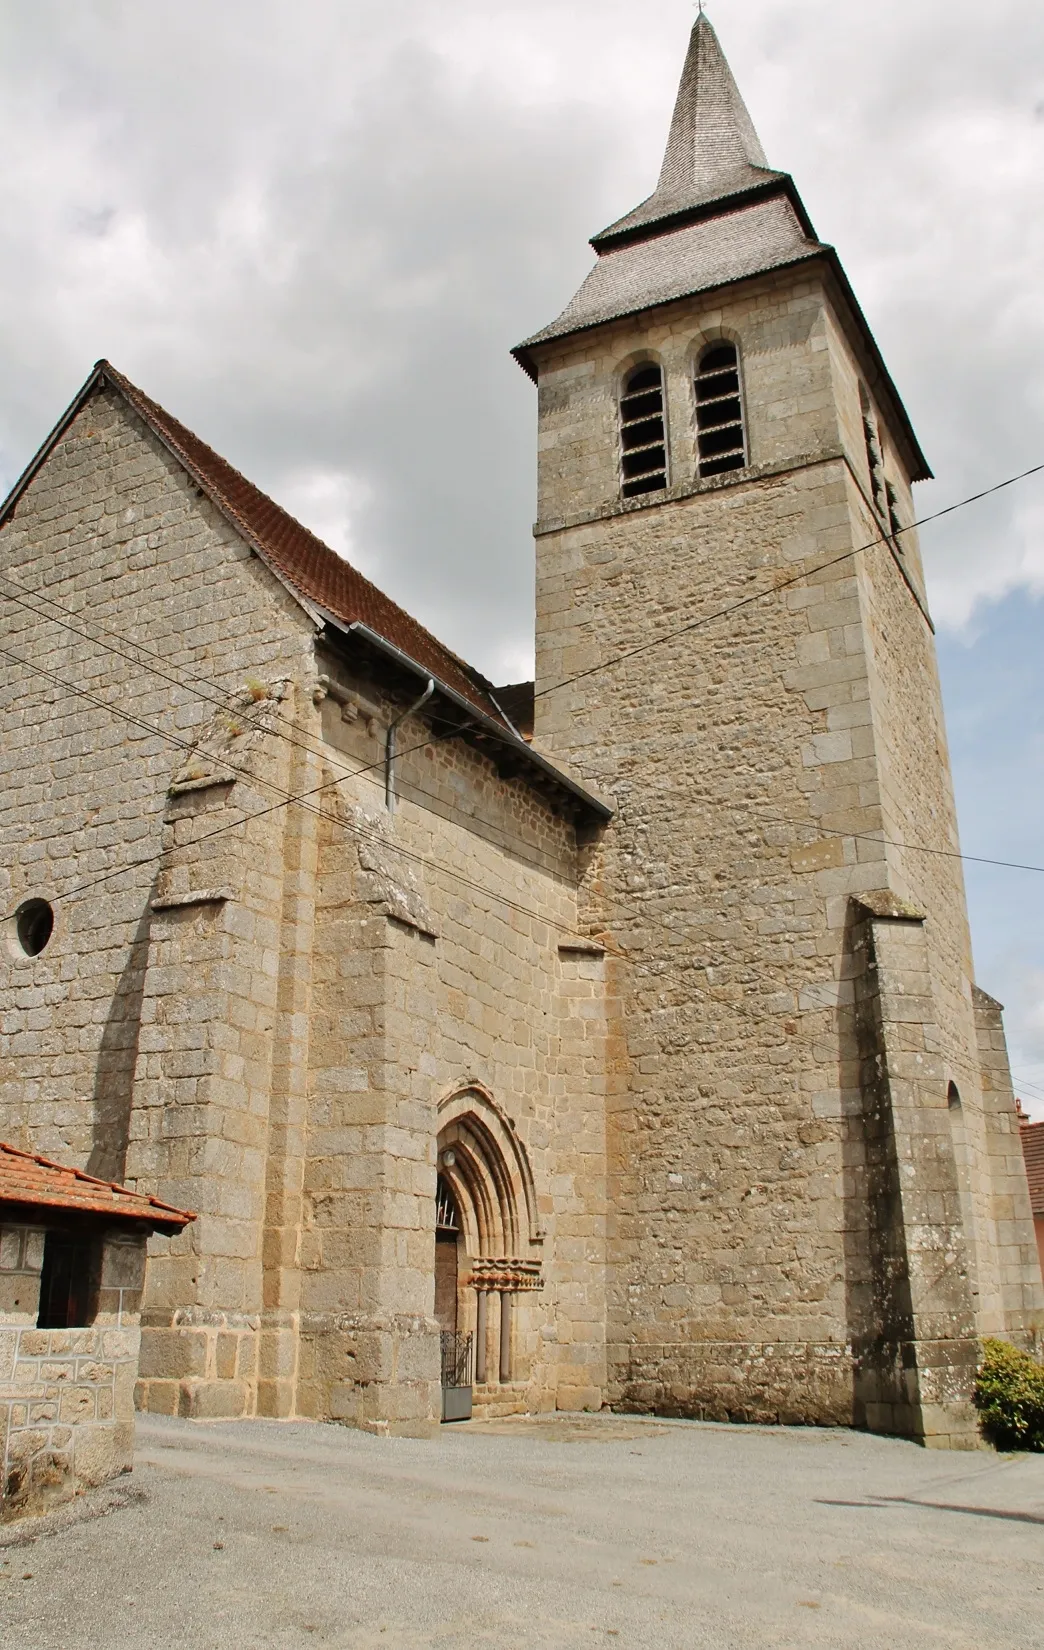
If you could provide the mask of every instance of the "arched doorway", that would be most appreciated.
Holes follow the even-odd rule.
[[[435,1314],[440,1329],[442,1421],[469,1419],[472,1411],[474,1333],[461,1325],[461,1252],[464,1242],[459,1207],[452,1187],[445,1175],[440,1172],[437,1177],[435,1252]]]
[[[512,1124],[486,1091],[474,1084],[448,1097],[439,1107],[437,1207],[436,1212],[436,1312],[443,1338],[444,1417],[447,1406],[447,1381],[453,1374],[448,1352],[455,1350],[457,1378],[463,1368],[466,1336],[474,1379],[485,1399],[520,1382],[518,1297],[541,1287],[540,1230],[533,1180],[525,1150]]]

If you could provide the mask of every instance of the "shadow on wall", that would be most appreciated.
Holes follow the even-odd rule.
[[[859,1107],[845,1106],[843,1121],[845,1222],[844,1235],[848,1327],[854,1358],[853,1425],[880,1430],[883,1409],[890,1412],[900,1431],[914,1422],[905,1414],[904,1350],[913,1338],[913,1316],[896,1144],[880,1014],[881,1010],[871,924],[855,905],[850,905],[845,937],[845,954],[854,987],[854,1001],[838,1009],[838,1025],[842,1064],[851,1073],[858,1072]]]
[[[101,1038],[93,1097],[92,1150],[85,1170],[100,1179],[122,1183],[126,1173],[134,1079],[139,1045],[141,1010],[148,957],[152,899],[156,891],[155,879],[148,891],[143,912],[138,922],[127,961],[117,983]]]

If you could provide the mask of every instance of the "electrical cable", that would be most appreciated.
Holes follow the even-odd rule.
[[[557,691],[575,682],[690,632],[749,605],[764,596],[773,594],[840,564],[877,545],[887,543],[888,539],[938,519],[1044,470],[1044,464],[1032,467],[912,523],[908,527],[898,528],[890,535],[881,535],[863,545],[848,550],[816,567],[800,571],[787,580],[775,582],[772,586],[744,597],[726,607],[634,648],[625,650],[598,665],[590,667],[543,689],[537,697]],[[280,788],[249,773],[251,781],[280,795],[281,800],[270,808],[243,815],[240,819],[196,839],[196,842],[203,842],[211,837],[247,824],[253,819],[275,811],[280,807],[295,804],[308,807],[307,798],[340,783],[342,779],[354,778],[381,765],[377,762],[348,773],[298,796],[282,792]],[[382,846],[400,851],[405,856],[436,871],[444,872],[459,881],[535,919],[548,922],[548,926],[558,927],[560,932],[572,932],[549,920],[541,913],[534,912],[504,897],[491,894],[491,890],[473,882],[438,862],[431,861],[383,837],[366,833],[344,821],[334,821],[358,836],[368,836]],[[1044,867],[996,860],[961,853],[955,850],[929,848],[922,845],[892,842],[875,833],[857,833],[834,830],[826,833],[855,839],[870,840],[889,846],[1008,868],[1044,873]],[[154,735],[191,751],[194,747],[133,716],[58,678],[51,677],[67,691],[81,692],[82,696],[112,714],[122,715]],[[165,857],[165,852],[156,855],[144,856],[126,863],[101,877],[68,891],[67,897],[82,893],[122,872]],[[226,698],[213,698],[174,677],[147,665],[145,668],[183,691],[187,691],[227,712],[232,708]],[[93,645],[102,647],[140,668],[141,657],[135,658],[118,648],[110,647],[77,626],[65,624],[64,628],[71,630]],[[22,586],[8,574],[4,576],[5,581],[15,585],[26,595],[31,595],[60,611],[69,612],[52,598]],[[138,643],[122,637],[99,626],[104,633],[124,641],[138,655],[158,659],[160,655]],[[41,613],[29,603],[5,592],[0,592],[27,611],[36,611],[38,616],[56,623],[63,623],[52,614]],[[301,739],[291,737],[275,730],[276,734],[315,756],[323,749],[322,744],[306,745]],[[402,754],[406,756],[438,741],[429,739],[407,748]],[[640,919],[643,913],[613,901],[612,905]],[[40,674],[50,674],[11,654],[7,654],[29,670],[37,669]],[[548,868],[529,859],[524,855],[517,855],[525,862],[546,873]],[[309,808],[311,812],[329,820],[333,817],[323,813],[321,809]],[[421,787],[411,785],[411,789],[432,796]],[[225,767],[234,768],[233,764],[225,762]]]
[[[298,795],[293,795],[224,757],[215,757],[221,767],[241,776],[260,788],[275,792],[281,799],[271,806],[243,814],[237,819],[169,849],[132,860],[89,882],[76,885],[62,896],[67,899],[81,894],[126,870],[154,863],[176,852],[192,848],[289,805],[298,805],[322,820],[340,827],[352,834],[452,878],[471,889],[508,906],[528,918],[541,921],[575,939],[583,938],[550,917],[496,892],[452,869],[381,835],[325,812],[309,803],[308,798],[334,787],[366,770],[349,771]],[[88,690],[70,683],[41,667],[32,664],[7,648],[0,648],[0,653],[25,669],[45,677],[59,687],[191,754],[197,751],[197,746],[157,727],[131,712],[100,699]],[[549,874],[546,868],[529,861],[534,867]]]
[[[177,849],[191,848],[294,802],[324,821],[337,825],[353,836],[399,853],[405,858],[451,879],[572,939],[591,944],[591,937],[578,935],[574,929],[454,871],[451,867],[420,854],[382,836],[325,812],[306,801],[314,790],[296,797],[282,792],[280,788],[223,757],[216,757],[222,767],[280,795],[281,800],[270,808],[258,810],[196,838],[188,844],[176,844]],[[654,986],[665,980],[682,985],[690,1000],[676,1008],[700,1008],[725,1017],[732,1015],[765,1017],[756,1004],[745,1000],[727,1001],[714,997],[659,959],[634,958],[622,950],[604,947],[606,957],[645,971],[646,984]],[[8,649],[0,648],[0,654],[30,672],[42,676],[62,689],[191,754],[198,749],[197,745],[156,727],[134,713],[110,704],[87,689],[72,684],[41,667],[33,665]],[[966,1070],[980,1084],[982,1072],[951,1050],[929,1049],[930,1053],[943,1060],[948,1067]],[[176,850],[172,849],[139,858],[118,869],[154,863]],[[640,921],[646,915],[639,907],[626,906],[617,901],[607,901],[615,908]],[[804,1010],[794,1010],[795,1019],[830,1009],[834,1004],[828,1001]],[[695,963],[695,971],[702,973],[722,965],[716,961]],[[347,773],[315,789],[325,790],[357,775]],[[800,1038],[795,1046],[809,1046],[816,1040],[814,1032],[811,1037]],[[70,890],[70,895],[91,887],[92,883]],[[1030,1091],[1034,1085],[1020,1079],[1020,1085]],[[94,880],[100,882],[108,880],[116,871]],[[529,861],[546,875],[548,869]]]
[[[534,694],[534,699],[557,691],[591,675],[702,627],[743,608],[762,598],[797,584],[872,548],[887,543],[892,538],[944,517],[1007,488],[1044,470],[1044,462],[1033,466],[911,523],[844,552],[812,569],[806,569],[768,587],[664,635],[620,653],[601,663],[562,680]],[[963,854],[959,851],[891,841],[874,833],[853,833],[824,827],[825,834],[851,836],[857,839],[876,841],[888,846],[995,866],[1044,874],[1044,867]],[[226,711],[230,709],[227,699],[211,699],[192,686],[147,665],[155,674],[168,682]],[[32,592],[9,574],[4,574],[1,579],[14,585],[26,595],[33,595],[72,617],[54,598]],[[108,646],[74,626],[47,614],[41,614],[102,648]],[[429,738],[408,748],[400,754],[404,757],[439,741]],[[151,658],[160,658],[158,654],[138,643],[120,638],[137,651]],[[316,746],[306,745],[299,739],[281,733],[277,735],[316,755]],[[0,589],[0,595],[31,611],[31,604]],[[116,648],[108,649],[135,664],[141,663]],[[100,627],[105,634],[115,636],[119,634]]]
[[[682,636],[742,609],[755,602],[817,576],[821,573],[877,546],[888,544],[889,540],[930,523],[1014,485],[1018,482],[1044,471],[1044,463],[1039,463],[1017,474],[889,533],[880,535],[862,545],[849,549],[813,568],[806,568],[786,579],[777,581],[771,585],[651,640],[637,645],[541,690],[534,697],[543,697],[599,672]]]

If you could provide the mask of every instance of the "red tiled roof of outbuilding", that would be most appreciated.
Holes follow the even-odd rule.
[[[171,1234],[177,1232],[196,1218],[195,1214],[178,1209],[157,1199],[93,1177],[80,1170],[64,1166],[0,1141],[0,1216],[13,1205],[21,1210],[34,1209],[102,1215],[113,1219],[147,1223],[155,1229]]]
[[[1044,1216],[1044,1122],[1032,1123],[1021,1123],[1019,1131],[1029,1184],[1031,1205],[1034,1215]]]

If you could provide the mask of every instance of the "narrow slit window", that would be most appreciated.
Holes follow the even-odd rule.
[[[747,460],[739,371],[739,358],[735,345],[724,341],[709,345],[699,357],[695,379],[698,471],[700,479],[745,467]]]
[[[626,381],[620,406],[621,418],[621,489],[623,497],[629,498],[664,490],[667,485],[666,442],[662,369],[657,365],[647,363],[631,372]]]

